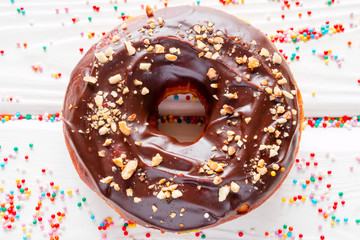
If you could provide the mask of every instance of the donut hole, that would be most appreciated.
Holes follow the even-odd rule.
[[[174,138],[180,142],[193,142],[197,140],[201,135],[203,131],[204,127],[205,117],[205,108],[199,100],[198,98],[191,94],[177,94],[175,95],[171,95],[165,98],[158,106],[158,112],[159,116],[158,121],[158,129],[163,133]]]

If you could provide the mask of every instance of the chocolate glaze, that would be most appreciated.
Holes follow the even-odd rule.
[[[269,95],[259,83],[265,77],[272,89],[277,83],[271,69],[278,69],[288,81],[279,88],[289,92],[293,90],[298,91],[295,82],[285,61],[280,64],[273,64],[271,60],[259,55],[261,48],[267,49],[271,56],[277,51],[273,44],[258,30],[238,18],[210,8],[183,6],[185,7],[166,8],[154,12],[154,19],[161,17],[165,23],[162,27],[157,26],[152,37],[146,33],[149,28],[148,17],[143,16],[127,23],[127,28],[117,27],[89,50],[73,71],[64,102],[64,133],[76,167],[84,181],[122,214],[143,225],[165,230],[180,231],[202,228],[218,223],[232,216],[238,216],[237,209],[246,203],[250,211],[259,205],[276,190],[287,174],[294,160],[300,135],[301,103],[296,96],[292,99],[281,97],[271,100]],[[160,132],[156,125],[157,106],[168,94],[190,92],[196,94],[205,106],[206,112],[206,121],[203,133],[196,142],[182,143]],[[109,85],[108,78],[119,73],[131,92],[118,95],[123,97],[124,102],[121,106],[117,104],[116,108],[127,115],[136,114],[136,120],[131,123],[131,134],[127,137],[118,130],[101,136],[98,130],[92,128],[90,118],[95,112],[88,107],[88,103],[94,103],[94,98],[99,91],[110,93],[117,90],[117,85]],[[195,40],[189,40],[187,31],[197,24],[207,26],[206,20],[215,23],[208,35],[212,35],[219,31],[223,33],[224,44],[219,52],[221,56],[216,60],[197,56],[201,51],[196,47]],[[147,189],[150,185],[158,183],[161,178],[173,178],[172,182],[178,184],[183,196],[179,198],[162,200],[152,194],[159,191]],[[121,176],[121,169],[114,170],[113,158],[119,157],[121,153],[125,153],[128,159],[138,159],[139,165],[130,179],[124,180]],[[151,45],[160,44],[165,47],[166,54],[170,47],[180,48],[181,52],[176,61],[172,62],[165,59],[164,54],[157,54],[153,51],[148,53],[143,42],[145,38],[149,39]],[[240,149],[234,140],[228,144],[236,149],[236,153],[231,156],[222,150],[228,129],[233,131],[243,139],[247,134],[247,140]],[[269,110],[279,103],[287,109],[295,109],[299,114],[290,116],[289,120],[283,125],[276,124],[277,115],[272,115]],[[209,160],[227,164],[223,172],[211,176],[199,172],[200,167]],[[256,156],[265,160],[268,171],[259,181],[253,184],[253,161]],[[230,192],[225,201],[219,202],[219,187],[229,185],[233,181],[240,185],[238,193]],[[260,62],[260,66],[252,70],[248,68],[248,63],[239,65],[234,59],[243,55],[256,57]],[[114,49],[113,60],[101,65],[95,57],[95,53],[105,50],[110,46]],[[276,144],[276,140],[281,138],[282,142],[277,156],[270,158],[268,150],[259,151],[259,146]],[[117,191],[99,180],[111,175],[122,190]],[[233,107],[239,116],[228,114],[224,116],[219,113],[224,104]],[[162,164],[151,168],[151,160],[158,152],[163,158]],[[126,39],[138,50],[135,55],[129,55],[124,45]],[[264,127],[275,126],[282,134],[276,139],[273,133],[264,132]],[[91,85],[82,79],[87,75],[98,76],[96,85]],[[212,81],[207,78],[208,68],[214,68],[219,77]],[[277,170],[274,178],[270,173],[275,162],[286,171]],[[139,69],[139,64],[144,62],[151,63],[150,70],[144,71]],[[230,99],[222,95],[227,92],[237,93],[239,99]],[[114,102],[118,99],[109,94],[103,102]],[[216,175],[222,178],[222,182],[216,186],[212,181]],[[114,141],[105,148],[103,144],[108,137]],[[145,96],[140,93],[144,86],[150,90]],[[132,82],[137,79],[143,82],[142,86],[137,86]],[[128,188],[133,190],[133,197],[125,195]],[[218,89],[210,88],[210,83],[219,83]],[[119,36],[120,40],[114,44],[111,40],[115,36]],[[100,150],[105,150],[105,157],[97,156]],[[142,198],[140,203],[134,203],[134,197]],[[237,121],[237,125],[228,124],[228,120]],[[151,206],[155,204],[158,210],[154,213]],[[234,81],[236,76],[241,77],[241,82]],[[172,212],[176,212],[176,218],[169,217]],[[251,120],[247,125],[244,121],[251,116]],[[137,146],[134,142],[141,142],[142,146]],[[139,178],[139,174],[143,174],[145,180]],[[181,217],[180,214],[182,208],[186,208]],[[222,134],[217,134],[217,130],[223,130]],[[145,33],[138,30],[145,27]],[[245,79],[248,73],[251,80]],[[204,217],[205,212],[209,214],[208,218]],[[216,145],[216,151],[210,150]],[[250,43],[256,40],[256,45]],[[229,56],[234,46],[234,52]],[[288,137],[282,136],[286,132]]]

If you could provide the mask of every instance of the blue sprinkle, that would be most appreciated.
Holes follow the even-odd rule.
[[[316,53],[316,49],[312,49],[312,53]]]
[[[91,219],[94,220],[95,218],[95,216],[93,215],[91,215]]]
[[[23,240],[26,240],[27,238],[27,236],[25,236],[24,235]]]
[[[0,166],[2,168],[6,167],[5,166],[5,163],[1,163]]]
[[[303,184],[302,187],[303,188],[305,189],[307,186],[306,184]]]
[[[179,96],[178,95],[174,95],[174,100],[176,100],[176,102],[179,98]]]
[[[2,123],[5,123],[5,119],[3,118],[1,119]]]
[[[11,3],[14,3],[16,1],[14,0],[10,0]]]
[[[20,215],[18,214],[17,213],[15,217],[18,219],[20,218]]]
[[[64,190],[61,190],[60,193],[63,194],[65,193]]]
[[[100,223],[100,226],[103,227],[104,225],[104,223]]]
[[[312,198],[312,203],[317,204],[317,200],[313,199]]]
[[[303,36],[305,36],[306,38],[307,34],[306,31],[305,33],[304,31]]]
[[[292,57],[295,57],[296,55],[296,53],[292,53]]]
[[[309,32],[312,33],[313,31],[313,29],[309,29]]]
[[[289,231],[287,234],[288,237],[291,237],[292,236],[292,232]]]
[[[297,182],[296,178],[295,180],[294,178],[293,183],[296,184]]]
[[[21,12],[24,16],[25,14],[25,10],[22,10]]]
[[[16,114],[17,119],[18,118],[22,115],[18,112]]]
[[[200,1],[197,1],[197,5],[200,5]]]
[[[313,38],[316,36],[313,34],[311,34],[310,37]]]
[[[44,192],[41,194],[43,198],[44,197],[45,197],[46,194]]]
[[[336,218],[336,222],[340,222],[340,221],[339,217],[337,220]]]
[[[339,58],[338,57],[337,55],[335,56],[334,57],[335,60]]]
[[[12,191],[11,189],[10,194],[13,195],[14,193],[13,189]]]
[[[348,218],[344,218],[344,222],[348,222]]]

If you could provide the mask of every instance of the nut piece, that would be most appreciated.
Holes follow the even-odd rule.
[[[99,129],[99,133],[100,135],[104,135],[108,133],[109,130],[110,129],[104,126]]]
[[[150,17],[151,17],[155,14],[153,14],[153,9],[148,5],[146,5],[146,8],[145,8],[147,16]]]
[[[261,56],[265,57],[269,57],[270,55],[268,50],[264,48],[262,48],[259,54]]]
[[[277,53],[275,52],[273,56],[273,63],[276,64],[281,64],[282,60],[281,56]]]
[[[165,54],[165,58],[170,61],[176,61],[177,60],[177,56],[173,54]]]
[[[253,69],[259,66],[260,64],[259,60],[254,57],[249,57],[248,67],[251,69]]]
[[[143,89],[142,87],[141,94],[144,95],[145,95],[149,93],[150,92],[148,88],[144,87]]]
[[[103,178],[99,181],[102,183],[108,184],[109,183],[113,180],[113,176],[110,176]]]
[[[220,187],[219,190],[219,195],[218,200],[219,202],[223,202],[227,197],[230,192],[230,186],[225,185],[225,186]]]
[[[119,158],[116,158],[112,159],[113,163],[117,166],[121,168],[125,165],[123,165],[123,160],[120,156]]]
[[[119,126],[120,130],[124,135],[129,136],[131,132],[131,129],[127,127],[126,123],[125,121],[121,121],[120,123],[119,121]]]
[[[206,48],[206,46],[202,41],[198,40],[197,41],[197,47],[202,50]]]
[[[156,44],[155,47],[155,53],[164,53],[165,52],[165,48],[161,45],[160,44]]]
[[[230,156],[234,155],[236,151],[234,147],[230,146],[228,148],[228,153]]]
[[[140,63],[139,69],[140,68],[142,70],[147,70],[151,67],[151,63]]]
[[[209,68],[207,73],[207,77],[211,80],[215,79],[217,75],[216,70],[213,68]]]
[[[163,159],[159,153],[157,153],[156,156],[155,155],[152,159],[152,163],[151,166],[154,167],[160,164],[163,160]]]
[[[97,82],[97,78],[96,78],[92,76],[85,76],[83,79],[84,81],[89,83],[90,84],[95,84]]]
[[[218,184],[222,182],[222,178],[218,176],[215,176],[214,181],[213,179],[213,183],[217,185]]]
[[[177,190],[172,191],[172,195],[171,193],[172,198],[176,199],[177,198],[181,197],[183,195],[181,191],[176,189]]]
[[[136,52],[136,50],[132,45],[130,41],[124,41],[124,44],[127,50],[129,55],[134,55]]]
[[[117,74],[109,78],[109,83],[111,84],[115,84],[121,81],[122,79],[120,74]]]
[[[236,182],[232,181],[230,187],[232,192],[237,193],[239,191],[240,187]]]
[[[134,202],[137,203],[141,202],[142,200],[142,199],[138,197],[134,197]]]
[[[95,53],[95,57],[97,58],[99,62],[104,64],[105,63],[109,60],[108,59],[105,55],[104,52],[97,52],[99,53]]]
[[[126,180],[130,178],[132,176],[136,169],[138,165],[138,161],[136,160],[133,160],[129,161],[126,165],[124,169],[123,169],[121,174],[123,179]]]

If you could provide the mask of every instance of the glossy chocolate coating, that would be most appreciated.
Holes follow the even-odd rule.
[[[273,64],[271,60],[259,55],[261,48],[267,49],[272,57],[277,50],[264,34],[247,23],[235,17],[211,8],[183,6],[185,7],[165,8],[154,12],[154,19],[161,17],[165,23],[162,27],[157,26],[152,37],[147,34],[149,17],[145,16],[128,22],[125,30],[118,26],[89,50],[73,71],[65,98],[63,114],[64,118],[64,132],[75,164],[83,180],[95,191],[121,213],[142,225],[170,231],[182,231],[207,227],[237,214],[237,209],[244,204],[249,205],[249,212],[267,199],[279,186],[286,176],[295,158],[300,134],[299,128],[301,111],[297,97],[290,99],[283,96],[271,100],[269,95],[259,83],[266,77],[270,88],[274,88],[278,81],[272,73],[272,69],[278,69],[288,81],[279,87],[288,92],[298,89],[284,58],[281,64]],[[177,92],[191,92],[197,95],[205,106],[206,112],[206,120],[203,133],[197,141],[189,143],[182,143],[160,132],[156,127],[157,106],[165,96]],[[118,130],[101,136],[98,130],[92,128],[89,119],[94,112],[88,107],[88,103],[94,103],[94,98],[99,91],[110,93],[117,90],[117,85],[109,84],[108,78],[119,73],[130,91],[126,94],[118,93],[123,97],[124,103],[116,106],[122,113],[136,114],[136,120],[130,123],[132,130],[130,136],[125,136]],[[224,41],[217,60],[197,56],[202,51],[197,48],[195,40],[189,40],[187,31],[197,25],[207,25],[206,20],[215,23],[208,35],[221,31]],[[158,183],[163,178],[173,178],[172,182],[178,184],[183,196],[179,198],[159,199],[155,194],[160,190],[148,189],[150,185]],[[137,159],[139,163],[137,169],[130,179],[124,180],[121,176],[121,170],[113,171],[113,158],[119,157],[121,153],[125,153],[128,159]],[[157,54],[153,51],[147,52],[143,39],[150,39],[150,45],[161,44],[167,53],[170,47],[180,48],[181,52],[173,62],[165,59],[164,54]],[[286,110],[295,109],[299,114],[290,116],[287,122],[281,126],[277,125],[274,115],[269,112],[277,104],[284,106]],[[247,140],[240,149],[234,140],[230,141],[228,146],[233,146],[237,153],[231,156],[222,150],[229,130],[243,138],[247,135]],[[259,181],[253,184],[253,161],[256,156],[265,160],[268,171]],[[223,172],[212,175],[199,173],[199,169],[209,160],[227,164]],[[236,193],[231,191],[224,202],[219,202],[219,187],[229,185],[233,181],[240,185],[240,190]],[[260,60],[260,66],[252,70],[245,64],[235,63],[235,57],[253,56]],[[110,46],[114,49],[113,60],[100,65],[94,55],[100,51],[105,51]],[[269,151],[259,151],[259,145],[275,145],[278,138],[282,143],[277,156],[269,158]],[[108,176],[114,176],[114,180],[122,189],[118,191],[99,180]],[[224,104],[230,105],[239,116],[219,114]],[[130,41],[137,50],[135,55],[129,55],[124,45],[125,40]],[[157,167],[151,167],[151,160],[158,152],[164,160]],[[273,125],[282,133],[277,139],[273,133],[265,132],[264,128]],[[211,82],[206,75],[209,68],[214,68],[219,76]],[[87,75],[99,77],[96,85],[91,85],[82,79]],[[271,176],[272,167],[275,162],[286,171],[276,170],[276,176]],[[148,71],[139,70],[139,64],[144,62],[152,64]],[[238,95],[238,99],[230,99],[224,96],[227,91]],[[114,102],[118,99],[109,94],[104,102]],[[222,178],[222,182],[216,185],[212,181],[216,175]],[[103,144],[108,137],[114,141],[105,148]],[[142,87],[149,88],[149,93],[145,95],[140,94]],[[133,190],[133,197],[125,195],[128,188]],[[135,79],[141,80],[142,85],[137,87],[134,83]],[[110,40],[116,35],[121,39],[115,43]],[[99,157],[97,152],[105,150],[105,157]],[[140,203],[134,203],[134,197],[142,198]],[[210,83],[217,83],[219,88],[211,88]],[[176,212],[176,218],[169,217],[172,212]],[[182,216],[179,215],[182,208],[186,208]],[[242,81],[235,81],[236,76],[241,77]],[[156,205],[157,211],[153,212],[152,205]],[[246,124],[245,119],[250,117],[251,121]],[[236,126],[227,121],[237,121]],[[134,142],[142,142],[141,146],[137,146]],[[147,29],[145,33],[138,30],[143,28]],[[222,130],[222,134],[217,134],[217,130]],[[203,217],[206,212],[210,217]],[[142,173],[143,179],[138,178]],[[212,151],[214,145],[216,150]]]

